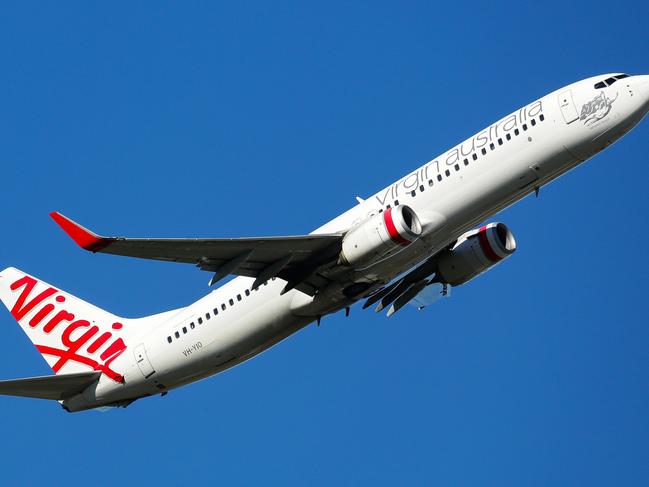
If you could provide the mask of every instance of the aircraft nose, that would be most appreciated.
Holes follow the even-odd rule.
[[[649,75],[641,75],[637,76],[634,76],[635,80],[635,85],[643,103],[643,107],[645,108],[645,111],[649,110]]]

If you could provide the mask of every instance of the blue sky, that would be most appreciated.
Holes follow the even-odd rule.
[[[493,121],[544,94],[578,79],[605,72],[649,73],[648,2],[551,2],[454,2],[239,2],[225,7],[213,2],[125,4],[53,3],[4,5],[0,19],[0,96],[2,241],[0,267],[16,266],[119,315],[138,316],[185,305],[206,293],[209,276],[192,267],[81,253],[46,216],[56,209],[103,233],[137,236],[244,236],[306,233],[354,204],[354,195],[368,196]],[[1,397],[3,478],[24,483],[77,481],[173,484],[207,481],[224,485],[648,485],[649,479],[647,240],[649,122],[645,121],[623,140],[542,191],[540,200],[529,198],[497,216],[514,230],[520,249],[509,261],[452,294],[453,298],[421,312],[408,308],[390,319],[353,307],[351,319],[332,315],[244,365],[200,383],[108,413],[67,414],[54,402]],[[0,378],[48,374],[49,369],[5,310],[0,313],[4,351],[0,360]]]

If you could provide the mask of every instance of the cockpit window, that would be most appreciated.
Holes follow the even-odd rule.
[[[594,87],[596,89],[602,89],[608,87],[606,86],[610,86],[618,80],[623,79],[629,77],[629,75],[627,74],[622,74],[607,78],[605,81],[601,81],[595,84]]]

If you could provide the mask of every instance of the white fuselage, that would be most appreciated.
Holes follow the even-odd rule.
[[[373,214],[399,204],[406,204],[416,212],[423,226],[422,237],[398,253],[352,275],[346,283],[367,282],[377,286],[386,283],[447,246],[469,229],[586,160],[622,136],[641,120],[649,108],[649,76],[633,76],[619,80],[610,86],[595,89],[594,85],[612,75],[603,75],[575,83],[547,95],[498,121],[317,229],[314,233],[342,233]],[[146,334],[131,339],[133,349],[140,343],[140,357],[124,353],[112,365],[124,374],[124,385],[102,377],[97,386],[63,403],[71,411],[111,404],[127,403],[136,398],[163,392],[223,371],[265,350],[325,314],[337,311],[354,303],[341,292],[344,282],[325,289],[314,298],[295,290],[279,295],[286,283],[280,279],[271,280],[256,290],[250,291],[254,278],[237,277],[186,308],[159,315],[159,325],[147,328]]]

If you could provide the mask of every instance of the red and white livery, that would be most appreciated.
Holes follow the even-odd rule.
[[[649,112],[649,77],[612,73],[579,81],[540,98],[501,119],[393,183],[307,235],[236,238],[132,238],[99,236],[57,212],[50,216],[81,248],[93,252],[192,264],[211,274],[210,287],[227,275],[239,276],[186,307],[138,319],[120,317],[98,308],[15,268],[0,271],[0,298],[52,369],[55,375],[0,381],[0,394],[57,400],[69,412],[112,406],[126,406],[140,398],[160,394],[220,372],[249,359],[311,323],[365,299],[364,308],[376,304],[376,311],[386,310],[389,317],[409,303],[420,309],[442,296],[448,296],[450,287],[464,284],[515,253],[515,237],[504,223],[481,223],[599,152],[631,130]]]

